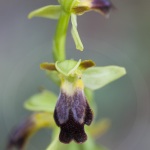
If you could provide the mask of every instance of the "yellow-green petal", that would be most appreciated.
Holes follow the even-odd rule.
[[[71,30],[72,36],[76,46],[76,49],[83,51],[84,48],[81,40],[77,30],[77,19],[75,14],[73,14],[71,15],[72,29]]]
[[[81,62],[79,67],[80,67],[81,70],[86,70],[88,68],[95,66],[95,63],[91,60],[85,60]]]

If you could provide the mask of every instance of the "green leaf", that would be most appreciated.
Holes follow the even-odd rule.
[[[71,16],[72,28],[71,30],[72,36],[74,40],[76,47],[76,49],[83,51],[84,48],[81,40],[77,30],[77,20],[76,15],[72,14]]]
[[[55,64],[55,66],[58,71],[59,72],[66,76],[70,76],[69,75],[74,73],[77,69],[79,66],[81,62],[81,60],[78,61],[78,62],[74,60],[66,60],[64,61],[57,61]]]
[[[49,91],[45,90],[40,93],[34,95],[30,98],[24,103],[24,107],[29,110],[34,111],[44,111],[53,113],[54,112],[55,104],[56,104],[57,96],[53,93]]]
[[[90,89],[95,90],[101,88],[111,82],[121,77],[126,74],[125,68],[117,66],[107,66],[105,67],[92,67],[84,71],[83,76],[83,80],[85,87],[89,88]]]
[[[61,6],[59,5],[47,5],[49,6],[45,6],[36,10],[32,11],[28,16],[29,20],[30,19],[34,17],[42,17],[50,19],[58,19],[60,15],[60,14],[62,11]]]

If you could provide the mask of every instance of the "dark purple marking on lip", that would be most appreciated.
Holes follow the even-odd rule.
[[[78,143],[82,143],[86,141],[87,140],[87,136],[84,130],[84,124],[89,125],[90,125],[93,119],[93,114],[82,91],[81,90],[77,90],[74,94],[73,96],[67,96],[65,93],[61,92],[60,96],[55,109],[54,114],[54,118],[56,123],[61,129],[59,137],[60,141],[67,144],[68,143],[69,143],[73,140]],[[64,115],[66,116],[63,116]]]
[[[81,124],[74,119],[72,111],[69,112],[69,117],[66,123],[63,123],[61,126],[60,124],[61,130],[59,137],[60,141],[64,143],[68,143],[72,140],[74,139],[77,143],[83,143],[85,140],[86,142],[87,136],[84,130],[84,123]]]

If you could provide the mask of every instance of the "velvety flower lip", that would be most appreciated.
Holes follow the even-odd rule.
[[[84,130],[84,125],[90,125],[93,119],[93,115],[85,96],[82,88],[78,88],[78,84],[77,86],[73,91],[71,94],[70,92],[68,93],[67,91],[63,89],[62,88],[60,94],[54,113],[54,118],[56,123],[61,129],[59,137],[60,141],[64,143],[68,143],[72,141],[73,140],[78,143],[82,143],[86,141],[87,140],[87,136]]]
[[[112,8],[114,8],[113,4],[108,0],[80,0],[80,3],[78,4],[79,5],[72,8],[73,10],[76,14],[82,14],[88,11],[93,10],[94,10],[101,13],[102,14],[107,16]]]

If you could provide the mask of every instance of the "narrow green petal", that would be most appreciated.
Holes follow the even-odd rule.
[[[80,67],[81,70],[85,70],[96,65],[95,64],[92,60],[85,60],[81,62],[79,67]]]
[[[28,15],[29,20],[30,19],[34,17],[42,17],[50,19],[58,19],[60,15],[60,14],[62,11],[61,6],[59,5],[49,5],[44,7],[43,7],[33,11]]]
[[[83,80],[85,87],[89,88],[90,89],[95,90],[101,88],[111,82],[121,77],[126,74],[125,68],[117,66],[107,66],[105,67],[92,67],[84,71],[83,76]]]
[[[72,14],[71,16],[72,28],[71,30],[72,36],[74,40],[76,47],[76,49],[83,51],[84,48],[81,40],[77,30],[77,20],[76,15]]]
[[[57,96],[53,93],[49,91],[45,90],[42,92],[34,95],[25,102],[24,105],[25,108],[32,111],[44,111],[53,113],[54,111],[55,105],[57,100]]]
[[[62,73],[63,75],[68,76],[71,74],[72,74],[76,71],[79,66],[81,62],[81,60],[78,61],[78,62],[74,60],[66,60],[64,61],[59,61],[55,63],[56,68],[58,72]]]
[[[40,64],[40,68],[45,70],[52,71],[56,71],[56,68],[54,63],[51,63],[45,62]]]

